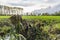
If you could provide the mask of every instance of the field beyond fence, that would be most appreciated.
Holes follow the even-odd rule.
[[[60,16],[22,16],[23,19],[30,20],[44,20],[49,21],[54,20],[60,22]],[[12,16],[0,16],[0,19],[7,19],[11,17]]]

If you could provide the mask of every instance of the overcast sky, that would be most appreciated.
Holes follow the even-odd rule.
[[[3,4],[15,6],[22,6],[24,8],[24,12],[31,12],[31,11],[43,8],[46,8],[50,6],[53,7],[56,5],[59,5],[60,4],[60,0],[0,0],[0,4]]]

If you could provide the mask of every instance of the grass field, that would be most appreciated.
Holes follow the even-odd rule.
[[[48,21],[53,20],[60,21],[60,16],[22,16],[23,19],[30,20],[44,20]],[[10,18],[12,16],[0,16],[0,19]]]
[[[28,20],[33,19],[44,19],[42,20],[51,19],[60,20],[60,16],[22,16],[23,19],[30,19]]]
[[[43,20],[48,21],[49,21],[49,22],[53,20],[57,21],[55,22],[60,22],[60,16],[23,16],[23,19],[32,20],[38,20],[45,21]]]
[[[29,20],[27,22],[28,23],[32,22],[30,20],[34,20],[32,21],[37,20],[41,20],[41,21],[38,21],[37,24],[39,22],[39,24],[42,20],[42,22],[42,24],[44,20],[48,22],[46,23],[45,23],[43,27],[42,27],[44,32],[48,33],[50,37],[54,37],[55,39],[55,34],[51,33],[50,35],[49,29],[51,32],[52,29],[52,33],[53,31],[54,33],[57,28],[59,31],[60,27],[60,16],[22,16],[22,20],[23,19]],[[12,16],[0,16],[0,21],[1,23],[1,20],[4,25],[4,21],[7,22],[9,21],[4,20],[10,18]],[[6,28],[6,27],[4,28],[3,26],[2,31],[3,29],[5,33],[5,29],[6,30],[7,30],[9,28],[7,27],[7,29]],[[34,26],[38,27],[39,26],[34,25]],[[52,27],[49,25],[52,24]],[[33,23],[31,24],[32,26],[33,24]],[[39,30],[38,34],[40,32]],[[55,21],[52,21],[53,20]],[[28,22],[29,21],[31,22]],[[35,23],[36,24],[36,21]],[[35,28],[36,27],[34,27],[34,28]],[[51,27],[51,30],[50,29]]]
[[[2,19],[6,18],[10,18],[10,16],[0,16],[0,20],[2,17]]]

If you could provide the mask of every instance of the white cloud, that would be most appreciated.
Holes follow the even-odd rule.
[[[46,2],[49,0],[44,0]]]
[[[26,11],[32,11],[38,9],[45,8],[50,6],[54,6],[60,4],[60,0],[0,0],[0,5],[1,3],[4,4],[10,5],[14,6],[12,5],[17,6],[23,6],[24,7],[24,11],[28,12]]]
[[[6,2],[11,3],[18,3],[23,0],[10,0],[9,2],[9,0]]]

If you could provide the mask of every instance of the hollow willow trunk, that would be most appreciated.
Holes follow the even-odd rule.
[[[23,36],[21,37],[20,32],[21,30],[22,32],[21,28],[22,30],[22,24],[21,26],[22,18],[20,15],[13,15],[10,19],[12,23],[15,27],[15,29],[14,27],[15,33],[13,34],[17,40],[21,40],[22,37],[24,39],[26,38]]]
[[[17,16],[16,19],[18,21],[17,24],[15,25],[16,33],[18,35],[17,37],[17,40],[20,40],[19,35],[20,34],[20,22],[19,19],[17,19]],[[19,17],[18,17],[19,18]]]

